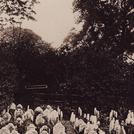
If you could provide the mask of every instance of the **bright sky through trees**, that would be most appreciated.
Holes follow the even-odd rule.
[[[29,28],[30,29],[34,31],[34,32],[42,37],[42,39],[48,42],[52,43],[53,47],[59,47],[64,39],[72,28],[77,26],[78,29],[80,27],[76,25],[75,22],[74,16],[72,8],[73,8],[72,5],[73,0],[40,0],[40,4],[35,8],[37,8],[36,10],[37,14],[35,17],[37,21],[35,22],[30,21],[26,22],[23,23],[23,27]]]

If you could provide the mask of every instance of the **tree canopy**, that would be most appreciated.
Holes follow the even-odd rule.
[[[107,51],[113,54],[113,56],[118,56],[123,53],[127,51],[127,52],[131,52],[134,50],[133,46],[134,42],[134,38],[133,33],[134,25],[133,21],[134,17],[134,11],[133,13],[134,5],[134,1],[132,0],[114,0],[116,1],[110,0],[98,0],[94,1],[90,0],[75,0],[73,6],[74,4],[74,12],[78,12],[80,13],[80,17],[78,19],[79,22],[84,21],[84,24],[83,29],[81,32],[81,40],[77,40],[83,44],[83,45],[87,45],[90,47],[94,47],[99,50]]]
[[[134,50],[133,45],[134,41],[133,34],[133,29],[134,27],[133,22],[134,12],[133,14],[134,2],[131,0],[127,0],[123,1],[115,0],[116,1],[110,0],[74,0],[73,7],[74,5],[74,12],[78,12],[79,16],[77,19],[77,23],[83,22],[83,29],[78,33],[70,33],[65,40],[59,51],[62,56],[64,63],[63,67],[65,71],[64,78],[64,82],[69,92],[74,92],[82,95],[89,96],[90,100],[94,99],[94,104],[100,103],[104,104],[107,100],[108,104],[115,104],[114,100],[118,103],[125,102],[128,97],[128,92],[129,88],[128,87],[130,79],[131,74],[130,67],[128,63],[126,63],[126,57],[124,57],[129,55],[127,54],[132,54]],[[125,101],[122,101],[123,98]]]
[[[54,52],[55,51],[51,48],[50,44],[42,40],[41,37],[36,34],[31,30],[27,29],[21,29],[20,27],[16,28],[14,27],[10,27],[5,29],[0,33],[1,37],[0,38],[0,52],[1,58],[0,69],[1,75],[0,84],[1,94],[6,94],[5,96],[6,98],[1,102],[9,103],[13,100],[13,96],[16,92],[20,92],[24,87],[25,85],[30,84],[42,82],[46,83],[46,79],[47,79],[45,74],[48,70],[45,69],[48,64],[49,60],[48,60],[47,56],[50,57]],[[8,96],[10,95],[11,97]]]
[[[1,0],[0,3],[0,24],[3,26],[4,25],[8,22],[12,23],[11,24],[15,23],[19,23],[23,20],[26,19],[30,19],[34,20],[36,19],[32,16],[37,13],[34,10],[35,3],[36,4],[39,2],[36,0]]]

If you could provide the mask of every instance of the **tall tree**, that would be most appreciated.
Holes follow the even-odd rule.
[[[87,45],[92,46],[99,50],[105,50],[110,52],[115,56],[120,56],[118,55],[125,53],[123,52],[129,51],[129,52],[134,50],[133,46],[134,40],[133,34],[134,22],[133,24],[134,14],[133,10],[134,6],[134,1],[132,0],[114,0],[116,1],[110,0],[98,0],[94,1],[90,0],[83,0],[85,1],[79,0],[75,0],[74,3],[74,12],[78,12],[80,13],[79,22],[84,21],[84,24],[81,36],[81,40],[79,41],[83,42],[83,45]]]
[[[27,29],[24,29],[11,27],[8,28],[1,32],[1,43],[5,45],[3,46],[8,49],[12,55],[14,61],[22,76],[26,75],[27,77],[31,77],[27,79],[32,79],[33,77],[29,75],[34,75],[37,77],[35,74],[33,74],[37,72],[35,71],[36,69],[39,71],[37,68],[41,65],[36,63],[40,61],[39,58],[41,58],[41,55],[44,55],[52,51],[52,49],[49,43],[45,42],[36,34],[31,30]],[[34,73],[32,73],[33,71]]]
[[[13,54],[10,46],[8,40],[6,41],[8,42],[3,42],[1,39],[0,44],[0,53],[1,57],[0,68],[1,77],[0,78],[0,95],[1,101],[0,106],[1,104],[1,109],[8,104],[13,101],[14,97],[14,93],[17,86],[18,72],[19,72],[17,67],[15,63],[13,61]],[[15,24],[19,24],[19,26],[20,26],[23,20],[28,19],[35,20],[33,16],[33,15],[37,13],[34,10],[34,6],[39,2],[36,0],[1,0],[0,3],[0,30],[2,31],[5,25],[6,25],[9,23],[14,25]],[[11,44],[13,45],[15,43],[15,39]],[[12,38],[14,35],[13,33]],[[10,37],[11,39],[11,36]]]
[[[65,74],[65,82],[68,87],[67,87],[71,92],[75,91],[81,94],[89,95],[91,100],[94,98],[92,102],[99,100],[98,102],[104,104],[107,99],[108,104],[114,104],[114,101],[118,102],[117,104],[122,102],[126,102],[128,95],[128,82],[130,74],[130,69],[128,64],[124,62],[124,53],[133,52],[133,22],[132,24],[134,2],[130,0],[127,1],[99,0],[94,1],[90,0],[74,0],[74,12],[79,12],[78,22],[84,22],[83,29],[77,34],[71,34],[66,38],[65,43],[60,50],[64,57],[65,64],[64,68],[66,73]],[[121,101],[123,97],[125,101]]]
[[[8,97],[10,101],[8,101],[9,104],[14,98],[14,93],[19,92],[23,90],[25,85],[28,84],[38,84],[43,83],[43,82],[47,84],[46,82],[45,73],[49,70],[45,70],[49,68],[48,65],[49,60],[48,60],[47,56],[54,51],[53,50],[49,43],[42,41],[41,37],[40,37],[31,30],[12,27],[9,27],[2,31],[1,30],[0,36],[1,34],[0,41],[0,47],[1,63],[0,73],[1,71],[0,88],[0,92],[2,91],[1,95],[5,93]],[[8,90],[13,93],[8,94]],[[7,99],[3,101],[3,102],[7,103]],[[6,87],[3,87],[3,83],[4,81],[4,86]],[[10,95],[11,97],[8,96]]]

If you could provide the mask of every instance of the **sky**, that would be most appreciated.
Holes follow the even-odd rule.
[[[37,34],[42,37],[42,39],[52,44],[53,47],[57,48],[60,46],[64,39],[68,34],[70,30],[74,27],[75,27],[79,30],[78,31],[80,30],[80,26],[76,25],[75,22],[75,16],[73,13],[73,9],[72,4],[73,0],[40,0],[40,4],[36,5],[36,10],[35,8],[36,13],[37,13],[35,17],[37,21],[25,21],[22,26],[25,28],[28,28],[32,30]]]

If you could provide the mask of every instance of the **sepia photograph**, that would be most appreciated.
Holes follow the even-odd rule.
[[[0,0],[0,134],[134,134],[134,0]]]

